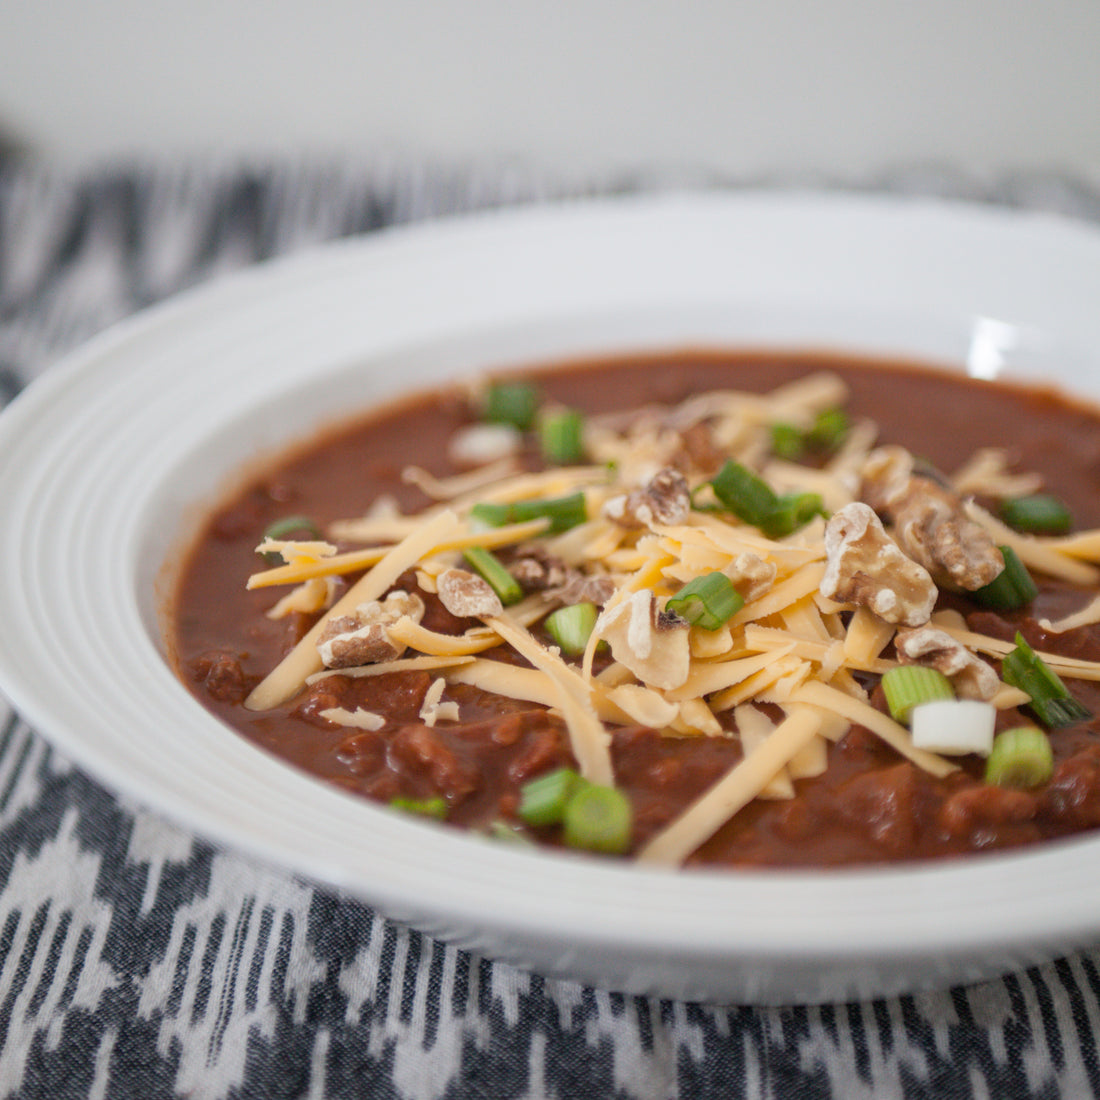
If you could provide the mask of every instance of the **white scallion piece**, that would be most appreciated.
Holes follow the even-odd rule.
[[[945,755],[958,755],[973,753],[986,757],[992,751],[996,710],[990,703],[974,700],[938,700],[916,706],[911,714],[911,732],[913,745],[924,750]]]

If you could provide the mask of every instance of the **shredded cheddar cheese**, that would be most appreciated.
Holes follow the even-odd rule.
[[[321,716],[339,725],[370,731],[376,731],[382,729],[385,724],[385,718],[381,715],[361,708],[351,711],[341,707],[331,707],[320,711]]]

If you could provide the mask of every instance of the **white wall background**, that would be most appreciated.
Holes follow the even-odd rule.
[[[41,158],[68,163],[137,154],[177,156],[215,151],[370,156],[382,151],[432,159],[519,157],[568,173],[603,173],[656,165],[747,174],[794,170],[852,174],[901,163],[946,163],[984,171],[1054,168],[1092,174],[1100,173],[1100,0],[475,0],[75,0],[0,0],[0,135]]]

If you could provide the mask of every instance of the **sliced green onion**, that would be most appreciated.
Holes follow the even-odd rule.
[[[795,493],[780,497],[757,475],[739,463],[728,460],[710,483],[715,494],[724,507],[745,522],[757,527],[769,538],[781,538],[794,532],[823,510],[822,498],[816,493]]]
[[[846,412],[840,408],[830,408],[819,413],[810,429],[806,432],[789,423],[774,423],[770,427],[772,453],[783,460],[796,461],[809,449],[820,453],[836,451],[849,431],[849,420]]]
[[[582,462],[585,456],[583,437],[584,420],[581,413],[572,409],[556,409],[547,413],[540,419],[539,426],[540,447],[543,458],[548,462],[559,465],[570,465]]]
[[[835,407],[820,412],[807,436],[807,440],[811,446],[818,450],[833,451],[844,441],[849,429],[849,418],[843,408]]]
[[[1031,700],[1030,706],[1040,722],[1048,728],[1061,728],[1092,717],[1092,712],[1072,696],[1059,677],[1031,648],[1018,631],[1015,637],[1016,646],[1002,661],[1002,677],[1005,682],[1027,693]]]
[[[523,598],[523,590],[519,583],[492,552],[482,547],[469,547],[463,555],[466,561],[490,586],[505,606],[517,603]]]
[[[693,511],[713,513],[722,510],[722,506],[714,500],[715,494],[712,482],[704,481],[690,490],[690,506]]]
[[[290,541],[291,535],[306,536],[311,539],[322,539],[322,533],[317,525],[311,518],[301,515],[293,515],[273,521],[263,532],[263,538],[275,541]],[[265,552],[262,556],[270,565],[280,565],[283,561],[281,554],[274,552]]]
[[[696,625],[708,630],[717,630],[744,606],[744,599],[736,590],[728,577],[720,572],[712,572],[694,579],[684,586],[667,601],[665,609],[675,614],[689,624]]]
[[[544,621],[545,627],[562,653],[568,656],[578,656],[584,653],[598,616],[598,610],[595,604],[590,602],[583,603],[562,607],[549,614]]]
[[[791,534],[802,527],[817,515],[824,515],[823,499],[819,494],[807,492],[789,494],[779,497],[775,506],[760,525],[763,532],[768,538],[779,539]]]
[[[585,782],[573,768],[561,767],[530,780],[521,787],[518,815],[525,823],[534,826],[559,824],[563,819],[569,801]]]
[[[992,704],[981,700],[949,698],[922,702],[912,709],[909,720],[913,747],[944,755],[958,755],[973,754],[988,756],[992,750],[997,713]]]
[[[301,515],[292,515],[272,522],[264,531],[264,537],[277,541],[288,540],[290,535],[299,534],[306,534],[312,539],[318,539],[322,537],[322,533],[317,525],[311,518]]]
[[[471,510],[471,517],[489,526],[496,527],[544,518],[551,520],[548,533],[559,533],[587,521],[587,513],[584,493],[579,491],[565,497],[504,503],[477,503]]]
[[[423,799],[396,797],[390,800],[390,807],[405,812],[442,820],[447,816],[447,804],[444,798],[437,796]]]
[[[528,382],[496,382],[489,386],[485,396],[483,416],[486,421],[510,424],[522,430],[526,430],[533,426],[540,402],[540,394],[537,387]]]
[[[633,829],[633,811],[630,801],[624,793],[616,788],[593,784],[585,784],[569,800],[565,808],[563,823],[563,839],[568,846],[607,854],[621,854],[629,848]]]
[[[777,506],[778,498],[774,491],[758,476],[744,466],[728,459],[711,483],[715,494],[725,507],[744,522],[760,527],[767,517]]]
[[[890,712],[895,721],[905,724],[909,723],[913,709],[919,705],[939,700],[953,700],[956,696],[949,678],[937,669],[919,665],[900,665],[890,669],[883,675],[881,683]]]
[[[772,452],[776,457],[789,461],[796,461],[803,453],[805,445],[805,437],[803,432],[793,425],[784,423],[778,423],[770,425],[771,445]]]
[[[491,839],[508,843],[529,846],[533,846],[534,842],[521,828],[507,821],[497,818],[486,827],[485,834]]]
[[[1000,515],[1004,522],[1017,531],[1034,534],[1054,535],[1067,534],[1073,527],[1073,518],[1067,506],[1058,498],[1049,494],[1035,494],[1006,500],[1000,505]]]
[[[1053,754],[1049,739],[1043,731],[1034,726],[1022,726],[1005,730],[995,737],[992,750],[986,764],[985,781],[990,784],[1018,790],[1029,790],[1048,782],[1053,772]]]
[[[990,583],[972,592],[972,596],[979,604],[992,610],[1003,611],[1017,610],[1027,605],[1038,595],[1038,589],[1030,574],[1014,550],[1008,546],[1000,546],[1000,550],[1004,559],[1005,567]]]

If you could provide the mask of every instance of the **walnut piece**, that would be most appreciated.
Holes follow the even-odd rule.
[[[360,605],[353,614],[336,617],[328,622],[318,638],[317,649],[326,668],[346,668],[393,659],[401,655],[406,647],[391,638],[386,628],[406,616],[419,623],[426,609],[419,596],[400,590],[392,591],[383,601],[373,601]]]
[[[569,569],[561,559],[551,554],[538,544],[522,549],[508,566],[508,571],[526,592],[535,592],[557,587],[566,583],[569,578]]]
[[[914,459],[910,452],[899,446],[885,446],[874,449],[865,459],[860,472],[862,480],[860,498],[881,516],[892,516],[892,505],[904,495],[913,476]]]
[[[489,584],[483,578],[464,570],[450,567],[437,577],[437,593],[445,609],[457,617],[495,617],[503,614],[503,606],[499,597]]]
[[[522,550],[508,566],[509,572],[526,592],[543,592],[548,598],[568,605],[585,602],[590,602],[602,607],[616,591],[616,585],[612,578],[604,574],[587,575],[580,570],[569,566],[563,561],[536,544]]]
[[[740,596],[748,603],[758,598],[771,588],[777,573],[777,567],[774,562],[766,561],[752,552],[744,551],[736,557],[726,572]]]
[[[993,668],[946,632],[929,624],[915,628],[899,630],[894,639],[897,654],[902,664],[919,664],[937,669],[951,680],[959,698],[987,701],[993,698],[1000,686],[1000,680]]]
[[[653,475],[644,487],[607,501],[604,507],[604,515],[620,526],[632,529],[658,525],[667,526],[682,523],[689,513],[691,501],[687,480],[681,472],[667,465]]]
[[[1003,555],[985,530],[965,515],[959,497],[924,479],[914,478],[913,482],[924,482],[919,486],[915,486],[899,506],[894,517],[894,533],[898,543],[907,554],[933,572],[942,572],[963,589],[972,591],[991,583],[1004,569]]]
[[[663,689],[673,689],[682,685],[688,677],[690,662],[689,634],[684,623],[673,629],[667,622],[663,630],[658,628],[656,602],[651,591],[642,589],[615,607],[602,613],[595,627],[597,634],[608,642],[613,657],[632,672],[644,684]]]
[[[589,602],[601,607],[605,605],[618,588],[614,579],[606,574],[587,575],[578,571],[570,570],[566,579],[562,585],[546,590],[546,595],[566,605]]]
[[[888,622],[910,626],[918,626],[928,621],[938,595],[936,587],[927,570],[906,556],[888,536],[873,509],[867,504],[853,502],[835,513],[826,526],[824,538],[827,562],[820,589],[824,596],[842,602],[865,606]]]
[[[913,457],[901,447],[885,447],[874,450],[864,463],[861,496],[882,517],[893,524],[894,537],[903,551],[935,576],[945,576],[961,588],[972,591],[991,583],[1004,569],[1003,556],[988,533],[965,514],[963,502],[958,495],[932,477],[915,471]]]

